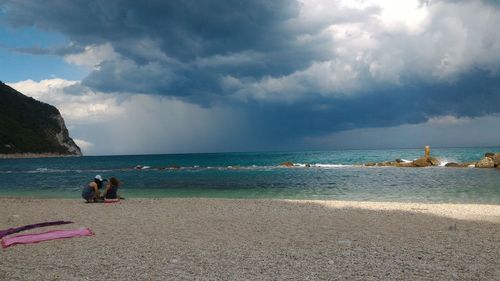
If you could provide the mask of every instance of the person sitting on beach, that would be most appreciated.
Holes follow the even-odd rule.
[[[120,183],[118,179],[114,177],[111,177],[108,183],[104,192],[104,202],[115,202],[119,201],[120,198],[118,194],[118,189],[120,185]]]
[[[82,196],[86,201],[88,203],[95,202],[99,201],[100,197],[100,193],[99,189],[101,189],[104,181],[100,175],[96,175],[93,181],[90,182],[87,186],[83,188],[82,192]]]

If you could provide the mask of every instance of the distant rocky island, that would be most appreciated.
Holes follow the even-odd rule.
[[[70,137],[62,117],[58,109],[51,105],[36,100],[26,96],[5,84],[0,81],[0,158],[35,157],[66,156],[81,156],[82,154],[80,149]]]

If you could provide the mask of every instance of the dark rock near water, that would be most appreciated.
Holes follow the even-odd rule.
[[[364,164],[366,166],[374,166],[378,164],[374,162],[369,162]]]
[[[485,157],[483,158],[475,164],[475,167],[478,168],[493,168],[495,167],[495,163],[493,159],[489,157]]]
[[[493,160],[493,167],[497,167],[500,166],[500,153],[487,152],[486,154],[485,152],[485,158],[489,158]],[[478,162],[478,163],[481,167],[482,168],[492,168],[491,165],[491,161],[487,160],[485,160],[484,158],[480,160],[481,163]]]
[[[466,164],[461,164],[452,162],[448,162],[450,163],[445,164],[445,167],[447,167],[460,168],[467,167]]]
[[[365,164],[365,166],[375,166],[394,167],[412,167],[412,163],[399,162],[395,161],[383,161],[385,162],[373,163],[373,162]]]
[[[400,167],[413,167],[413,163],[409,162],[404,162],[400,163],[396,163],[398,164],[395,166]]]
[[[22,157],[23,155],[36,156],[74,155],[78,156],[82,154],[80,149],[70,137],[62,117],[57,108],[24,95],[12,88],[0,82],[0,157]]]
[[[500,153],[495,153],[493,158],[495,167],[500,167]]]
[[[430,162],[432,166],[439,166],[441,164],[439,160],[436,158],[432,157],[428,157],[428,161]]]
[[[418,159],[413,161],[412,164],[413,167],[423,167],[434,166],[438,166],[440,165],[440,161],[436,158],[432,157],[428,156],[430,157],[422,157]]]
[[[432,165],[430,161],[426,157],[422,157],[418,159],[413,161],[412,164],[413,167],[427,167]]]
[[[291,167],[295,166],[294,165],[294,163],[289,161],[285,162],[284,162],[280,164],[280,166]]]

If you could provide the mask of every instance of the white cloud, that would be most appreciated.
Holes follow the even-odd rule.
[[[66,80],[58,78],[53,79],[48,79],[42,80],[38,82],[30,79],[13,83],[6,83],[11,87],[26,95],[42,101],[46,98],[50,92],[54,97],[61,94],[62,90],[66,87],[77,84],[77,81]]]
[[[279,101],[294,102],[308,97],[306,95],[310,93],[312,86],[316,94],[327,96],[334,96],[339,97],[347,95],[361,86],[357,82],[360,74],[351,64],[335,60],[337,61],[330,61],[313,63],[310,67],[303,71],[298,71],[286,76],[278,77],[266,77],[261,80],[254,82],[243,81],[231,76],[224,77],[221,82],[224,87],[233,91],[233,97],[242,100],[254,99],[258,100]]]
[[[447,116],[441,116],[433,117],[428,119],[427,123],[431,125],[453,125],[469,123],[476,121],[474,118],[464,117],[459,118],[455,116],[449,115],[445,115]]]
[[[119,58],[119,54],[117,54],[111,44],[107,43],[106,44],[96,45],[92,45],[86,46],[84,51],[81,53],[68,55],[64,57],[65,61],[71,64],[82,66],[92,69],[97,68],[102,62]]]
[[[126,50],[135,56],[145,60],[149,60],[167,62],[177,62],[171,58],[164,53],[157,42],[148,38],[143,38],[142,40],[138,40],[130,42],[126,42],[122,47],[128,49]]]
[[[500,25],[500,11],[481,1],[471,1],[449,2],[442,1],[426,2],[416,0],[402,1],[379,0],[375,1],[344,1],[312,0],[302,2],[301,11],[298,17],[288,22],[290,30],[301,30],[297,38],[297,44],[305,46],[320,45],[317,50],[323,52],[324,60],[311,62],[308,67],[284,76],[267,76],[257,81],[240,79],[238,88],[234,88],[238,97],[251,98],[262,100],[284,100],[288,102],[299,101],[313,95],[336,97],[346,95],[354,95],[379,85],[402,85],[406,79],[415,79],[431,82],[453,82],[463,74],[478,69],[498,72],[500,64],[500,38],[493,27]]]
[[[28,80],[12,83],[8,83],[11,87],[26,95],[46,103],[53,105],[57,107],[68,124],[100,122],[100,120],[114,118],[121,114],[121,110],[119,106],[119,96],[95,92],[87,88],[79,86],[79,81],[71,81],[58,78],[53,79],[48,79],[37,82],[32,80]],[[74,91],[78,93],[68,93],[68,87],[75,87]]]
[[[193,64],[199,67],[211,67],[228,66],[232,66],[244,64],[252,64],[259,63],[264,58],[264,54],[253,51],[243,51],[243,52],[227,54],[228,55],[220,55],[220,54],[212,56],[207,57],[197,58]]]
[[[381,10],[380,14],[375,16],[382,23],[386,30],[395,31],[401,30],[402,28],[411,33],[417,33],[422,31],[424,23],[428,16],[429,12],[426,4],[418,0],[406,0],[404,1],[390,0],[375,1],[380,6]]]
[[[80,139],[73,139],[75,143],[79,146],[84,153],[90,149],[93,145],[91,142]]]

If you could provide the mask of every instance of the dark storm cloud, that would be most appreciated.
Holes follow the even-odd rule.
[[[198,76],[205,76],[204,72],[214,72],[214,67],[205,67],[196,63],[199,59],[211,59],[214,65],[228,56],[243,55],[249,51],[264,54],[244,65],[219,64],[216,71],[219,76],[230,73],[234,75],[258,78],[268,75],[283,75],[305,67],[314,59],[321,58],[322,54],[313,52],[313,46],[298,46],[295,42],[296,32],[287,27],[287,22],[298,15],[299,4],[294,1],[223,1],[219,0],[203,1],[153,1],[112,0],[108,1],[6,1],[3,6],[6,13],[6,21],[15,26],[35,26],[45,29],[60,32],[68,36],[71,41],[84,45],[99,44],[110,42],[115,50],[125,58],[133,61],[137,66],[137,75],[154,75],[146,68],[140,67],[149,64],[152,58],[146,57],[149,51],[160,52],[177,61],[176,65],[155,61],[162,64],[166,77],[170,77],[169,70],[183,74],[178,79],[196,80]],[[118,64],[115,68],[108,64],[84,81],[97,90],[122,90],[121,82],[137,78],[124,70],[120,79],[112,79],[104,85],[99,76],[113,76],[120,71]],[[185,96],[192,86],[185,89],[178,84],[172,89],[166,87],[162,81],[158,86],[140,85],[157,90],[153,92]],[[144,42],[156,50],[141,50],[136,47]],[[23,50],[41,53],[46,51],[34,48]],[[146,80],[149,85],[159,80]],[[160,69],[153,70],[162,76]],[[201,85],[209,88],[216,85]],[[217,83],[217,79],[208,82]],[[194,89],[197,93],[203,89]]]
[[[449,85],[438,84],[423,86],[402,88],[398,87],[387,88],[377,94],[363,95],[356,98],[342,99],[330,99],[316,100],[294,105],[263,105],[254,107],[254,117],[260,119],[258,131],[265,131],[267,135],[272,135],[274,140],[286,142],[288,140],[279,136],[286,136],[292,139],[313,135],[325,135],[331,132],[362,128],[397,126],[403,124],[416,124],[425,122],[434,116],[479,117],[499,112],[500,100],[500,80],[496,77],[484,72],[479,71],[469,75],[459,82]],[[316,105],[323,104],[324,110]]]
[[[13,26],[32,26],[64,34],[77,46],[95,46],[109,44],[117,55],[111,59],[104,58],[82,81],[82,86],[104,92],[142,93],[175,96],[189,102],[206,106],[229,106],[240,110],[252,119],[249,129],[275,143],[287,138],[293,139],[351,129],[422,123],[434,116],[476,117],[500,112],[500,58],[498,51],[500,40],[492,27],[500,23],[498,7],[491,1],[421,1],[417,8],[428,8],[425,19],[416,18],[403,23],[406,17],[382,19],[383,8],[374,4],[355,8],[330,1],[321,2],[324,6],[310,10],[308,4],[294,1],[234,1],[220,0],[198,1],[146,1],[124,0],[96,1],[24,1],[3,1],[4,21]],[[42,54],[49,51],[33,48],[20,51]],[[51,53],[66,55],[63,49]],[[390,15],[398,17],[399,10]]]
[[[75,45],[74,44],[70,44],[70,45],[58,47],[48,48],[35,47],[21,48],[12,48],[9,50],[16,52],[28,54],[39,55],[50,55],[63,56],[73,54],[80,53],[84,51],[84,47]]]
[[[134,39],[142,39],[147,38],[159,41],[161,48],[171,56],[184,60],[229,52],[236,52],[249,49],[266,51],[282,46],[290,34],[283,31],[283,23],[297,13],[297,5],[292,1],[222,1],[218,0],[204,1],[153,1],[111,0],[109,1],[44,1],[8,1],[3,5],[8,21],[15,26],[34,25],[46,29],[59,31],[69,36],[71,40],[87,44],[93,44],[103,42],[112,42],[117,50],[125,52]]]

